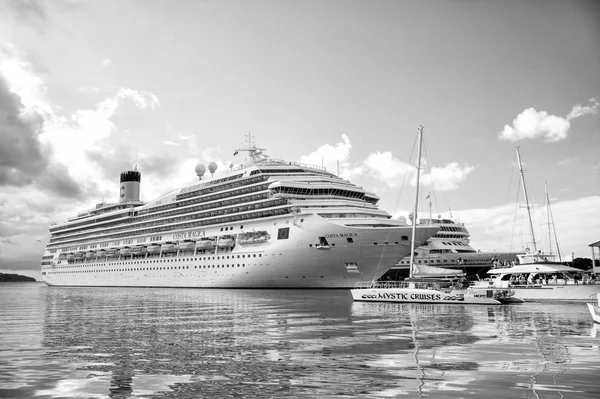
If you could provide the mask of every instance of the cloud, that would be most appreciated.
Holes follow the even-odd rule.
[[[320,164],[321,160],[329,171],[336,171],[338,160],[340,168],[340,176],[351,181],[367,180],[371,190],[378,192],[401,187],[408,181],[414,187],[416,183],[416,167],[397,159],[390,151],[370,153],[365,159],[354,163],[350,161],[350,153],[352,146],[350,140],[346,135],[342,135],[342,141],[334,145],[327,144],[320,147],[309,155],[300,157],[300,162],[311,164]],[[434,167],[428,172],[422,174],[422,184],[431,186],[439,191],[449,191],[458,189],[460,185],[475,168],[466,164],[462,166],[455,162],[441,167]]]
[[[472,246],[483,251],[519,251],[530,244],[530,233],[526,215],[524,210],[520,210],[515,214],[516,204],[512,203],[504,206],[456,211],[452,211],[456,215],[460,215],[460,220],[464,222],[471,235]],[[593,237],[600,236],[600,227],[596,221],[596,216],[600,211],[600,196],[591,196],[571,200],[553,201],[552,206],[552,212],[562,254],[574,252],[576,257],[591,257],[591,251],[588,246],[594,240]],[[546,207],[535,207],[532,216],[538,248],[544,250],[548,250],[548,238],[546,214]],[[556,247],[553,241],[552,245],[555,252]]]
[[[594,97],[588,101],[592,104],[587,106],[582,106],[579,104],[575,105],[569,114],[568,113],[567,119],[572,119],[588,114],[596,114],[600,108],[600,104]]]
[[[112,119],[123,102],[131,102],[137,109],[152,110],[159,106],[158,97],[152,92],[123,87],[88,109],[81,109],[61,115],[61,108],[51,106],[47,98],[47,88],[43,79],[13,46],[0,46],[0,141],[0,224],[0,268],[12,268],[30,265],[33,258],[39,266],[39,257],[43,251],[43,245],[36,246],[37,240],[46,240],[50,220],[62,221],[79,211],[90,208],[89,200],[95,198],[99,201],[105,194],[116,199],[118,192],[118,176],[121,171],[132,168],[136,161],[156,177],[150,179],[150,192],[158,186],[162,191],[171,181],[177,182],[173,175],[179,172],[182,162],[166,154],[143,155],[139,140],[132,144],[127,131],[119,128]],[[104,177],[105,170],[116,169],[116,174]],[[193,166],[190,166],[187,180],[193,178]],[[80,89],[86,95],[97,91]],[[172,179],[166,184],[160,179]]]
[[[129,88],[120,88],[116,95],[117,98],[130,98],[138,108],[143,109],[149,108],[152,109],[156,109],[159,105],[159,101],[157,97],[154,93],[147,91],[140,91]]]
[[[384,183],[389,188],[394,188],[402,185],[403,180],[406,180],[407,176],[411,176],[415,174],[416,168],[393,157],[392,153],[388,151],[389,152],[378,152],[369,154],[363,162],[361,167],[354,170],[360,171],[366,174],[380,183]]]
[[[534,108],[528,108],[518,115],[513,122],[513,126],[505,125],[504,129],[499,135],[500,140],[517,141],[524,139],[529,139],[542,138],[549,142],[555,142],[566,138],[570,125],[567,119],[553,115],[550,115],[544,111],[537,112]]]
[[[114,63],[108,58],[107,58],[103,60],[102,65],[103,66],[110,66]]]
[[[45,23],[47,20],[47,15],[41,4],[43,2],[32,0],[9,0],[4,3],[8,12],[14,16],[18,21],[33,24],[40,30],[39,22]]]
[[[590,101],[590,105],[584,106],[577,104],[572,109],[566,117],[555,116],[544,111],[538,111],[533,108],[526,109],[515,118],[512,126],[506,125],[498,136],[500,140],[506,140],[514,142],[525,139],[536,139],[540,138],[548,142],[557,142],[566,138],[569,132],[571,120],[589,114],[594,114],[598,112],[600,105],[596,99],[592,98]]]
[[[458,163],[454,162],[442,167],[433,167],[429,173],[425,173],[422,177],[422,185],[432,187],[438,191],[451,191],[459,189],[459,183],[463,182],[467,177],[475,168],[467,164],[461,167]]]
[[[324,166],[327,170],[336,171],[338,167],[338,161],[340,166],[340,170],[343,169],[347,170],[348,168],[347,160],[348,160],[351,147],[352,147],[349,139],[347,135],[342,134],[342,138],[343,142],[340,142],[334,145],[326,144],[320,147],[316,150],[308,155],[300,157],[300,162],[311,165],[320,166]]]
[[[2,144],[0,148],[0,185],[11,185],[22,186],[30,183],[37,177],[47,164],[47,159],[37,138],[42,123],[39,115],[26,115],[22,113],[23,106],[18,96],[10,92],[7,84],[0,74],[0,140]]]

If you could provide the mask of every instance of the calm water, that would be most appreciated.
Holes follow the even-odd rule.
[[[585,304],[530,304],[507,306],[387,304],[353,303],[347,290],[221,290],[85,288],[51,288],[39,283],[0,284],[0,398],[155,398],[159,397],[188,398],[354,397],[367,398],[413,397],[596,398],[600,396],[600,327],[593,324]]]

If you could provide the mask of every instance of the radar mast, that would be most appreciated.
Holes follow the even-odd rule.
[[[264,148],[257,148],[254,142],[254,138],[249,132],[246,136],[246,142],[242,144],[239,148],[235,150],[233,156],[237,155],[241,151],[248,152],[248,156],[246,159],[252,164],[257,164],[269,158],[267,155],[263,154]]]

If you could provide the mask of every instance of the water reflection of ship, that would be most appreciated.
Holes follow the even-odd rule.
[[[66,362],[80,372],[88,373],[83,381],[78,380],[72,393],[81,396],[81,390],[94,383],[94,387],[103,386],[105,390],[102,394],[111,397],[143,396],[172,391],[181,383],[189,381],[199,362],[209,365],[227,356],[235,356],[236,336],[245,336],[254,297],[244,292],[213,290],[209,292],[172,290],[154,290],[150,296],[147,292],[125,291],[106,289],[94,291],[91,295],[87,289],[45,290],[42,346],[49,349],[47,355],[54,361],[62,363]],[[58,385],[55,390],[60,397],[60,390]]]

